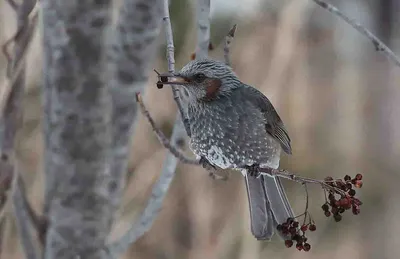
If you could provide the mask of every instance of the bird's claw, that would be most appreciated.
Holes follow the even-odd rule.
[[[214,180],[217,180],[226,181],[230,178],[227,176],[222,176],[214,172],[209,172],[209,176]]]
[[[202,156],[200,159],[199,163],[203,166],[202,167],[208,171],[216,171],[217,169],[216,167],[209,162],[206,158]]]
[[[212,179],[217,180],[221,180],[225,181],[228,180],[228,176],[222,176],[216,173],[218,170],[218,168],[210,163],[206,158],[202,156],[200,159],[199,163],[201,164],[203,168],[207,170],[209,173],[209,175]]]
[[[252,176],[250,177],[259,178],[261,176],[261,172],[259,170],[260,167],[259,164],[252,164],[254,165],[246,166],[245,167],[246,171],[247,170],[248,175]]]

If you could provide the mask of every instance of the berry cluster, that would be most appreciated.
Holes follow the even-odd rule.
[[[296,244],[296,248],[300,251],[305,250],[303,251],[308,251],[311,249],[311,245],[307,242],[307,238],[305,235],[306,230],[315,231],[316,227],[314,223],[304,224],[299,228],[299,222],[297,221],[293,218],[288,218],[287,221],[277,226],[277,230],[283,234],[283,235],[288,238],[285,240],[285,246],[289,248],[293,246],[295,240]]]
[[[352,213],[357,216],[360,212],[360,207],[362,203],[359,199],[354,197],[356,193],[355,189],[352,187],[361,188],[362,186],[362,174],[358,174],[352,179],[350,176],[346,175],[343,180],[339,179],[338,180],[334,180],[330,177],[325,178],[325,183],[332,188],[328,190],[328,196],[326,202],[322,205],[322,209],[326,217],[333,215],[334,220],[337,222],[341,221],[343,213],[347,210],[352,209]]]
[[[328,196],[326,197],[326,201],[322,206],[325,216],[329,217],[333,215],[334,220],[337,222],[341,221],[343,213],[351,208],[354,215],[358,215],[360,212],[360,207],[362,203],[359,199],[355,197],[356,193],[355,188],[362,188],[362,174],[358,174],[353,178],[347,175],[342,179],[335,180],[331,177],[327,177],[322,181],[318,182],[323,186],[325,193],[328,192]],[[300,251],[308,251],[311,249],[311,245],[307,242],[306,231],[316,231],[316,226],[308,211],[308,192],[307,194],[307,200],[305,212],[295,218],[288,218],[287,221],[277,226],[277,230],[285,237],[285,246],[289,248],[293,246],[296,241],[296,248]],[[300,226],[299,222],[295,219],[304,216],[303,224]]]

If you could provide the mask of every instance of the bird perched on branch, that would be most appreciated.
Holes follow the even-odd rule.
[[[291,155],[291,148],[290,139],[281,119],[268,98],[255,88],[240,81],[230,67],[221,62],[208,59],[190,61],[176,74],[163,74],[161,78],[162,84],[171,84],[178,85],[182,98],[184,108],[190,123],[190,148],[200,159],[204,166],[210,166],[225,169],[239,169],[244,174],[249,202],[251,222],[251,231],[256,238],[262,240],[269,240],[275,232],[277,225],[285,222],[289,218],[295,217],[292,210],[279,177],[260,175],[257,170],[258,167],[266,167],[278,168],[281,150]]]

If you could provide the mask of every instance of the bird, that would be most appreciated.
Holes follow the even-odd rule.
[[[184,112],[188,119],[190,131],[190,138],[189,147],[206,168],[231,169],[240,171],[244,176],[248,198],[250,214],[250,226],[252,234],[259,240],[270,240],[276,231],[283,239],[287,238],[277,230],[277,226],[286,222],[288,218],[294,218],[294,214],[282,184],[279,177],[267,175],[261,175],[256,169],[260,167],[269,167],[277,169],[282,151],[288,154],[292,154],[291,141],[287,131],[279,115],[267,97],[257,89],[240,81],[231,67],[220,61],[206,58],[193,60],[188,63],[178,72],[159,75],[163,84],[176,85],[181,97]]]

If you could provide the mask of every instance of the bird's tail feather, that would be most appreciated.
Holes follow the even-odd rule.
[[[271,176],[259,176],[261,177],[265,187],[265,193],[269,202],[270,208],[274,217],[274,229],[276,229],[276,226],[285,222],[289,217],[294,218],[295,216],[292,209],[280,179],[279,177]],[[282,238],[285,239],[287,238],[280,233],[279,233]]]
[[[294,214],[282,185],[281,180],[277,177],[263,176],[263,175],[258,178],[251,177],[246,174],[245,177],[247,192],[249,201],[251,225],[251,230],[254,236],[258,239],[269,240],[274,233],[277,225],[283,223],[290,217],[294,217]],[[284,240],[285,238],[281,233],[280,235]]]
[[[250,215],[251,232],[257,239],[262,240],[270,240],[274,232],[274,221],[272,213],[266,194],[265,189],[263,182],[260,178],[255,178],[244,174],[245,179],[249,205]]]

